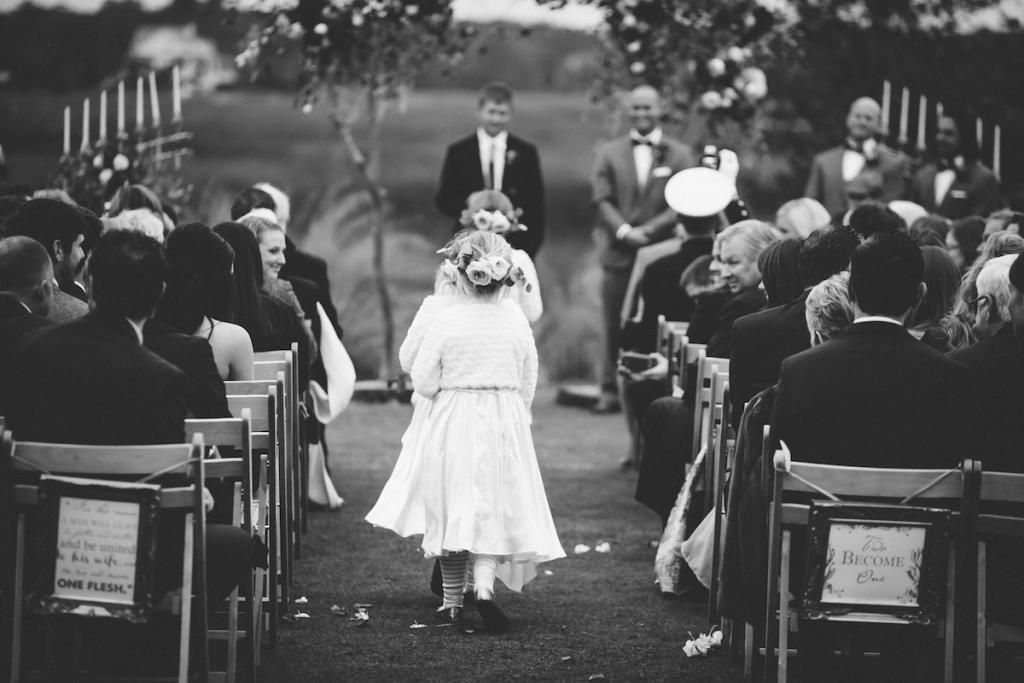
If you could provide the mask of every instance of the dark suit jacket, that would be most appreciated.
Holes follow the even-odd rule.
[[[521,249],[534,258],[545,235],[545,196],[538,151],[534,145],[516,136],[508,134],[504,169],[502,179],[502,192],[509,198],[516,209],[521,211],[518,219],[528,230],[510,233],[506,237],[513,248]],[[456,230],[461,228],[457,222],[471,193],[486,189],[477,134],[473,134],[454,143],[447,148],[441,172],[439,187],[435,200],[440,213],[456,220]]]
[[[188,380],[186,402],[189,415],[196,418],[219,418],[231,416],[226,399],[224,382],[219,373],[210,343],[205,339],[178,332],[163,322],[155,318],[148,321],[144,328],[144,346],[182,371]]]
[[[743,291],[731,297],[720,310],[712,336],[707,344],[706,353],[708,357],[728,359],[732,348],[734,329],[734,324],[739,318],[761,310],[767,302],[766,294],[759,288],[755,287]]]
[[[919,204],[931,213],[936,213],[949,219],[954,220],[973,215],[985,216],[1002,207],[998,180],[992,171],[979,162],[968,162],[963,171],[958,171],[954,180],[940,205],[935,204],[935,178],[938,171],[936,164],[930,163],[920,168],[914,175],[908,191],[908,199]]]
[[[850,466],[904,468],[952,468],[963,458],[973,420],[970,416],[971,392],[968,369],[914,339],[904,328],[887,322],[856,323],[838,337],[784,360],[771,420],[773,439],[786,441],[794,460]]]
[[[12,401],[17,401],[17,395],[12,391],[11,374],[14,351],[24,336],[36,329],[53,326],[53,322],[44,317],[30,313],[16,298],[0,294],[0,416],[8,415],[8,407]]]
[[[711,253],[714,238],[701,236],[684,240],[678,250],[651,263],[646,269],[640,284],[640,292],[643,299],[643,315],[633,334],[633,346],[640,352],[651,352],[655,350],[658,315],[664,315],[668,321],[690,321],[696,304],[680,286],[680,278],[683,272],[695,259]]]
[[[75,280],[71,285],[66,286],[62,284],[60,287],[61,291],[74,297],[86,303],[89,301],[88,294],[82,285]]]
[[[733,327],[733,337],[729,368],[730,396],[732,407],[731,419],[734,428],[738,427],[744,404],[756,394],[777,383],[781,364],[783,359],[810,348],[810,339],[805,317],[807,291],[791,303],[766,309],[737,319]]]
[[[842,164],[845,147],[840,146],[824,151],[814,157],[804,196],[818,200],[832,214],[845,211],[847,207],[845,191],[846,185],[842,173]],[[878,145],[876,159],[866,161],[862,172],[873,171],[881,174],[883,185],[879,199],[884,202],[900,199],[904,196],[906,188],[906,164],[903,156],[882,145]]]
[[[329,282],[327,265],[325,260],[299,249],[291,239],[286,235],[285,263],[278,276],[294,283],[294,278],[302,278],[313,283],[316,289],[316,301],[320,302],[340,339],[342,333],[332,295]]]
[[[187,381],[183,372],[141,345],[128,321],[91,314],[67,324],[38,330],[24,337],[14,354],[13,389],[19,400],[10,409],[10,426],[16,439],[68,443],[119,445],[136,444],[181,443],[185,438]]]
[[[638,184],[630,136],[626,135],[607,142],[598,147],[591,177],[592,201],[595,207],[606,201],[616,208],[626,222],[635,227],[646,225],[651,244],[672,236],[677,216],[667,205],[664,196],[665,185],[670,177],[679,171],[696,165],[696,160],[689,146],[664,135],[653,151],[654,159],[647,183],[641,188]],[[596,228],[604,243],[599,262],[606,268],[629,270],[635,258],[635,249],[616,239],[615,233],[620,223],[611,224],[598,210]]]
[[[1024,340],[1014,334],[1012,326],[1008,324],[991,337],[968,348],[950,354],[951,358],[968,366],[975,386],[978,403],[978,428],[974,435],[975,457],[981,460],[985,470],[1024,473]]]

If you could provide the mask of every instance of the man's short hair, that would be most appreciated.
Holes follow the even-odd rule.
[[[1024,293],[1024,258],[1020,257],[1023,255],[1017,255],[1011,266],[1008,274],[1011,285],[1019,292]]]
[[[290,201],[287,195],[283,191],[267,182],[261,182],[254,185],[254,188],[262,191],[268,194],[271,198],[275,205],[274,210],[277,222],[286,231],[290,220]]]
[[[482,107],[487,102],[492,102],[498,104],[512,104],[513,92],[511,88],[503,82],[497,81],[493,81],[484,85],[479,92],[478,97],[478,107]]]
[[[849,226],[863,241],[876,234],[886,232],[893,232],[906,229],[906,225],[903,219],[895,212],[884,204],[876,202],[866,202],[855,209],[850,215]]]
[[[852,299],[864,313],[871,315],[900,316],[917,303],[924,272],[924,261],[920,249],[904,231],[878,233],[857,248],[851,260],[850,290]]]
[[[244,190],[237,195],[233,202],[230,213],[233,221],[237,221],[238,219],[256,208],[265,208],[276,212],[276,205],[271,195],[264,191],[253,187]]]
[[[39,285],[42,281],[53,277],[53,269],[51,260],[44,247],[34,239],[24,236],[14,236],[0,240],[0,291],[23,293]]]
[[[860,243],[856,233],[847,228],[827,226],[811,232],[803,242],[798,258],[801,285],[805,288],[812,287],[828,278],[849,268],[851,258]]]
[[[106,233],[100,237],[90,259],[89,268],[92,279],[92,298],[97,312],[107,315],[130,318],[135,320],[151,316],[162,294],[168,274],[168,265],[161,245],[153,238],[138,232],[123,230],[114,230]]]
[[[82,215],[75,207],[54,199],[38,198],[26,202],[4,223],[8,236],[21,235],[29,237],[40,243],[46,250],[52,261],[56,263],[56,255],[53,249],[53,243],[58,240],[64,249],[70,249],[80,234],[85,235],[88,228]]]
[[[1010,320],[1009,303],[1011,294],[1010,287],[1010,271],[1012,266],[1017,259],[1019,255],[1005,255],[991,259],[985,263],[978,275],[975,283],[978,297],[992,297],[1001,320],[1006,321]]]

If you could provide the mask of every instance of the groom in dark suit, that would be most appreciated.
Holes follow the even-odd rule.
[[[881,108],[875,100],[864,97],[856,100],[851,106],[846,121],[848,134],[842,145],[827,150],[814,157],[804,196],[818,200],[828,211],[830,215],[835,216],[848,209],[847,185],[864,175],[875,175],[881,179],[881,187],[877,199],[886,202],[902,198],[905,190],[905,162],[903,157],[880,142],[877,137],[880,123]]]
[[[435,200],[441,213],[455,220],[456,227],[469,195],[482,189],[494,189],[505,193],[520,213],[519,222],[528,229],[504,235],[513,248],[522,249],[534,258],[544,237],[545,223],[544,190],[538,152],[534,145],[508,132],[512,109],[512,90],[502,82],[488,83],[481,91],[478,100],[478,116],[481,125],[475,133],[452,144],[447,149],[441,173],[440,184]]]
[[[651,86],[643,85],[633,89],[629,95],[628,108],[632,129],[628,135],[606,142],[598,148],[591,178],[592,202],[596,209],[595,235],[601,246],[600,262],[603,270],[601,290],[604,317],[605,351],[601,373],[601,398],[595,408],[596,412],[616,412],[620,409],[616,373],[618,352],[621,345],[620,315],[636,253],[640,247],[663,241],[673,235],[677,219],[675,212],[668,206],[664,194],[667,180],[678,171],[696,165],[696,159],[690,147],[663,134],[659,124],[662,110],[660,94]]]

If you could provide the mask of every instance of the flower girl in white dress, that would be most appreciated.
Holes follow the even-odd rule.
[[[501,236],[480,230],[464,237],[450,262],[455,276],[452,299],[432,316],[415,351],[411,371],[415,391],[426,400],[429,412],[407,430],[399,460],[376,505],[365,518],[374,525],[392,529],[401,536],[424,535],[421,546],[427,556],[440,558],[445,614],[452,623],[461,624],[467,565],[471,562],[478,610],[489,632],[505,631],[509,621],[493,601],[495,576],[516,592],[535,576],[537,563],[564,557],[551,517],[530,433],[530,408],[537,380],[537,355],[531,329],[520,307],[501,302],[505,289],[522,279],[522,272],[512,265],[512,250]]]

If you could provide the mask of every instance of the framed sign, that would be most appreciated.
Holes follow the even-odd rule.
[[[811,506],[808,545],[808,569],[804,592],[802,616],[809,619],[821,619],[853,613],[886,615],[919,624],[930,624],[940,618],[944,610],[946,558],[950,516],[949,510],[918,507],[837,503],[815,501]]]
[[[137,623],[148,621],[152,608],[153,579],[155,571],[156,531],[160,502],[160,487],[155,485],[48,476],[42,476],[39,483],[40,525],[39,564],[39,581],[31,603],[33,611],[40,614],[63,613],[111,617]]]

